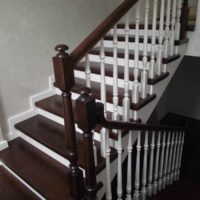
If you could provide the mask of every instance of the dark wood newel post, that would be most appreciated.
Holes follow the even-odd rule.
[[[93,143],[93,135],[92,131],[95,127],[97,122],[96,121],[96,106],[95,99],[90,96],[90,92],[91,92],[89,88],[84,88],[80,91],[81,95],[76,101],[77,119],[78,127],[83,131],[84,143],[84,156],[86,165],[85,168],[85,173],[86,175],[85,179],[85,183],[87,192],[87,199],[90,200],[95,200],[98,187],[98,185],[96,181],[95,164],[94,160]]]
[[[189,13],[188,0],[184,0],[182,6],[181,13],[181,17],[180,21],[181,25],[180,38],[180,40],[182,40],[186,38],[187,36],[187,29],[189,17]]]
[[[71,92],[70,93],[71,88],[75,85],[74,76],[74,72],[73,65],[69,56],[66,52],[69,48],[67,46],[62,44],[63,45],[57,45],[54,49],[59,52],[58,53],[53,59],[54,70],[55,78],[55,86],[61,90],[62,92],[62,96],[64,108],[64,112],[65,132],[66,152],[70,161],[70,166],[72,178],[72,182],[70,190],[72,194],[73,198],[73,199],[80,200],[83,195],[84,191],[84,187],[83,174],[81,170],[79,169],[78,160],[78,155],[76,141],[75,125],[74,120],[72,107]]]

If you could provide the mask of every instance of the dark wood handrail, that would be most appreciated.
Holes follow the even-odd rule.
[[[166,126],[154,125],[137,123],[129,122],[113,121],[105,119],[104,114],[104,105],[101,103],[96,103],[97,117],[97,123],[103,127],[110,129],[128,130],[148,131],[185,131],[185,127],[170,126]]]
[[[124,0],[106,19],[92,32],[88,35],[84,41],[80,43],[80,44],[69,56],[71,57],[73,65],[77,64],[87,53],[90,49],[94,47],[109,30],[126,14],[138,0]]]

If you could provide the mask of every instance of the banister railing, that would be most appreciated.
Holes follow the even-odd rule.
[[[94,161],[94,157],[92,149],[92,131],[97,124],[98,124],[105,128],[123,130],[133,130],[139,132],[132,132],[132,134],[137,134],[136,157],[135,186],[134,199],[138,200],[141,199],[145,200],[148,195],[156,194],[160,190],[165,188],[167,184],[172,184],[173,182],[178,180],[180,173],[181,160],[183,148],[185,129],[184,127],[177,127],[153,125],[132,123],[130,122],[113,121],[105,119],[104,114],[104,105],[101,103],[96,103],[94,98],[90,97],[91,90],[88,88],[82,88],[80,92],[81,93],[80,97],[76,101],[77,109],[79,113],[78,118],[78,127],[83,130],[84,136],[86,143],[85,149],[91,148],[87,158],[86,176],[90,177],[86,184],[87,188],[89,188],[88,193],[92,198],[89,199],[94,199],[96,185]],[[142,147],[144,149],[143,164],[140,166],[141,152]],[[150,148],[150,159],[148,156],[149,146]],[[140,180],[140,174],[142,174],[142,180]],[[142,187],[141,191],[139,190],[141,185]],[[108,180],[112,181],[109,177]],[[90,147],[86,146],[90,144]],[[129,195],[131,199],[131,194],[129,194]],[[110,174],[106,175],[110,176]]]
[[[120,129],[129,129],[129,143],[126,149],[129,154],[127,170],[129,174],[127,181],[127,200],[131,199],[132,184],[131,167],[133,134],[139,130],[137,134],[137,161],[135,187],[135,200],[138,199],[140,184],[139,168],[138,163],[140,159],[141,141],[142,134],[139,131],[158,132],[158,138],[162,139],[161,132],[166,131],[170,133],[174,131],[180,132],[185,130],[177,127],[159,127],[141,124],[136,124],[130,123],[130,120],[139,121],[138,109],[131,109],[131,105],[135,105],[139,104],[140,100],[144,101],[155,97],[153,89],[153,84],[148,83],[157,80],[161,80],[162,74],[167,75],[167,63],[162,60],[167,60],[169,53],[169,49],[171,49],[171,55],[174,53],[178,54],[179,47],[174,47],[174,38],[178,41],[180,35],[182,40],[182,35],[186,36],[185,32],[180,34],[184,29],[186,25],[186,16],[184,19],[184,12],[187,16],[187,1],[185,0],[183,5],[180,24],[181,0],[168,0],[167,7],[165,1],[161,0],[161,8],[159,8],[158,0],[153,0],[153,25],[149,26],[150,11],[149,0],[145,0],[145,18],[144,30],[141,30],[140,0],[124,0],[94,31],[87,36],[85,40],[78,45],[70,54],[67,53],[68,47],[65,45],[57,45],[55,49],[59,53],[53,58],[55,79],[55,86],[62,91],[62,97],[64,108],[64,119],[66,142],[66,152],[71,163],[70,167],[72,172],[73,183],[72,191],[73,189],[74,199],[79,199],[86,191],[89,199],[94,199],[97,191],[98,185],[95,176],[94,163],[93,159],[86,167],[86,187],[82,190],[83,174],[79,168],[75,129],[75,123],[73,113],[71,92],[75,84],[75,79],[74,72],[77,64],[82,60],[85,65],[85,76],[80,78],[85,78],[86,86],[92,88],[92,72],[90,64],[91,58],[90,51],[96,44],[100,51],[95,60],[99,59],[99,65],[101,73],[99,75],[101,80],[100,87],[100,95],[103,105],[99,104],[96,105],[102,109],[97,118],[91,122],[88,118],[87,125],[78,119],[78,124],[83,131],[85,155],[86,160],[94,156],[91,151],[93,125],[99,123],[105,128],[101,129],[101,153],[106,159],[107,186],[106,199],[112,199],[110,172],[110,153],[109,134],[107,129],[113,129],[114,133],[118,134],[118,144],[117,148],[118,156],[118,178],[117,193],[118,199],[122,199],[122,169],[121,165],[122,161],[122,139]],[[160,169],[160,174],[156,174],[150,173],[148,186],[146,184],[147,180],[146,169],[144,166],[142,185],[143,189],[142,196],[145,198],[146,193],[151,194],[161,187],[163,179],[163,185],[167,185],[168,166],[163,163],[166,169]],[[118,29],[117,23],[125,14],[125,27],[120,34],[124,34],[125,39],[123,52],[119,52]],[[113,110],[112,116],[114,121],[109,121],[106,119],[107,113],[107,84],[112,86],[112,108],[108,108]],[[112,46],[113,52],[106,52],[104,37],[108,32],[113,36]],[[135,14],[135,30],[131,29],[129,15],[130,9],[138,2]],[[106,74],[106,64],[113,64],[111,82],[107,83]],[[119,104],[119,85],[124,85],[123,105]],[[119,80],[118,75],[118,70],[119,66],[124,67],[124,76],[123,80]],[[145,153],[148,149],[148,134],[145,134]],[[134,43],[128,45],[131,33],[134,38]],[[160,141],[155,145],[152,140],[152,147],[160,148]],[[105,58],[107,53],[113,55],[109,61]],[[118,121],[120,115],[122,115],[123,122]],[[118,58],[118,53],[123,54],[122,58]],[[163,138],[163,146],[167,147]],[[139,51],[143,52],[142,59]],[[85,101],[86,97],[82,97],[82,101]],[[120,111],[119,106],[122,106],[122,112]],[[167,9],[166,16],[163,11]],[[160,25],[157,27],[158,18]],[[167,153],[171,156],[171,150]],[[146,186],[150,187],[146,192]],[[156,156],[159,157],[159,150]],[[172,163],[175,163],[173,156]],[[173,15],[171,20],[171,10]],[[162,174],[166,176],[162,178]],[[149,45],[149,38],[151,42]],[[157,38],[159,41],[157,45]],[[146,160],[144,159],[145,166]]]

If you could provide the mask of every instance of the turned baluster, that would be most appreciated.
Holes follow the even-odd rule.
[[[141,169],[140,162],[141,146],[141,133],[142,132],[138,131],[137,144],[136,149],[137,153],[136,158],[136,163],[135,178],[135,187],[134,196],[134,200],[139,200],[140,196],[140,191],[139,193],[140,185],[140,167]]]
[[[149,78],[152,79],[154,78],[155,74],[155,53],[156,41],[156,37],[157,21],[158,5],[158,0],[154,0],[153,15],[152,33],[151,36],[151,59],[150,63]],[[154,91],[151,91],[151,95],[153,92]]]
[[[157,145],[156,152],[156,160],[155,164],[154,177],[153,192],[153,193],[155,196],[158,190],[158,173],[159,165],[160,149],[161,144],[160,142],[161,138],[161,134],[159,130],[158,135],[157,143],[156,147]]]
[[[62,92],[62,98],[64,109],[64,122],[65,132],[66,152],[70,162],[70,167],[72,179],[71,180],[70,189],[72,197],[77,200],[79,200],[82,196],[85,191],[83,186],[84,184],[82,171],[79,169],[78,160],[78,155],[76,142],[76,138],[75,125],[72,107],[71,93],[70,91],[74,85],[75,84],[74,80],[74,76],[73,63],[72,64],[71,59],[69,56],[66,52],[69,48],[65,45],[57,45],[54,50],[58,51],[58,54],[54,57],[53,58],[54,70],[55,80],[55,86],[61,90]]]
[[[182,3],[181,15],[181,19],[180,21],[181,25],[180,36],[180,40],[185,39],[187,36],[187,29],[189,14],[188,0],[184,0],[183,5]]]
[[[162,148],[161,159],[160,164],[159,175],[158,188],[159,192],[162,188],[163,182],[163,171],[164,157],[166,142],[165,144],[166,136],[166,132],[163,133]]]
[[[181,14],[182,0],[178,0],[177,5],[177,13],[176,22],[176,26],[175,24],[176,30],[175,37],[176,41],[179,41],[180,39],[181,23],[180,22],[181,18],[180,20],[181,16]],[[175,48],[175,54],[178,54],[178,50],[179,48],[177,45]]]
[[[143,53],[143,67],[141,75],[141,95],[140,95],[142,99],[145,99],[147,94],[147,66],[148,62],[147,57],[147,53],[148,37],[148,31],[149,15],[149,0],[145,0],[145,20],[144,35],[144,39],[143,46],[144,44]]]
[[[91,92],[89,88],[83,88],[80,92],[80,97],[76,100],[77,120],[78,127],[83,131],[83,139],[84,137],[83,144],[83,150],[85,165],[84,167],[85,171],[85,182],[87,194],[87,198],[88,200],[92,200],[96,199],[97,188],[96,175],[95,168],[95,164],[93,148],[93,135],[92,130],[95,128],[96,124],[96,114],[95,109],[96,111],[96,106],[95,99],[93,98],[89,95]]]
[[[167,0],[167,10],[166,15],[165,28],[165,32],[164,47],[164,58],[166,58],[167,59],[169,55],[169,46],[170,30],[170,15],[171,11],[170,13],[171,9],[171,0]],[[165,73],[167,69],[166,70],[167,64],[164,64],[163,68],[163,72]]]
[[[146,200],[147,192],[147,161],[148,145],[148,131],[146,131],[145,134],[144,150],[143,166],[142,182],[141,197],[142,200]]]
[[[140,2],[138,2],[136,10],[136,16],[135,21],[136,25],[135,30],[135,41],[134,58],[134,72],[133,70],[134,75],[134,79],[132,91],[132,103],[137,104],[139,101],[139,80],[138,82],[139,74],[139,33],[140,15]],[[138,119],[138,113],[137,111],[133,111],[133,119],[136,120]]]
[[[159,75],[161,74],[162,62],[163,54],[162,56],[163,52],[163,47],[164,31],[164,17],[165,11],[164,13],[165,5],[165,0],[161,0],[160,16],[159,27],[159,43],[158,48],[157,59],[156,63],[157,63],[156,75],[160,76]]]
[[[86,87],[89,87],[90,89],[91,85],[91,71],[90,66],[89,55],[88,53],[85,57],[85,73],[86,83]]]
[[[152,182],[153,180],[153,171],[154,161],[154,157],[155,141],[155,131],[153,131],[152,133],[151,146],[150,144],[151,148],[151,152],[150,159],[149,169],[148,182],[148,195],[151,196],[152,196],[153,190]]]

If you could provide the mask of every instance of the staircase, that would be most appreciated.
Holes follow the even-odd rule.
[[[68,54],[68,47],[64,45],[58,45],[54,48],[58,53],[53,59],[55,80],[52,90],[43,95],[37,97],[31,114],[22,116],[18,119],[14,119],[13,133],[17,137],[8,143],[10,147],[0,152],[1,166],[0,171],[2,184],[4,184],[6,189],[13,188],[3,199],[77,199],[110,199],[144,200],[148,198],[159,199],[166,194],[174,195],[178,190],[172,189],[178,187],[176,181],[179,179],[184,140],[185,129],[181,127],[172,127],[156,126],[145,124],[174,74],[184,54],[188,41],[186,37],[187,17],[188,8],[187,1],[175,0],[168,0],[165,6],[165,0],[153,0],[153,19],[149,19],[150,14],[149,1],[145,0],[145,8],[141,7],[141,1],[133,0],[124,0],[75,50]],[[135,22],[131,24],[129,16],[131,9],[136,7]],[[141,17],[140,13],[141,9],[145,9],[145,17],[144,22],[140,21]],[[121,165],[126,162],[126,175]],[[116,178],[116,188],[110,188]],[[4,195],[5,191],[0,189],[0,198]],[[125,22],[121,20],[125,15]]]

